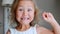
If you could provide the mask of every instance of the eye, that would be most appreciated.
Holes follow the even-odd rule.
[[[30,11],[32,11],[32,9],[28,9],[28,13]]]
[[[19,9],[19,11],[23,11],[23,9]]]

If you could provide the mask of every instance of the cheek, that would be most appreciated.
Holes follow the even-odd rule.
[[[22,15],[22,13],[18,12],[16,14],[16,19],[19,20],[20,20],[20,19]]]
[[[29,14],[31,15],[30,16],[31,20],[35,19],[34,18],[34,12],[33,12]]]
[[[17,12],[16,17],[20,18],[18,17],[21,17],[21,15],[22,14],[18,13]]]

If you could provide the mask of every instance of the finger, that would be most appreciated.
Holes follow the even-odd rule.
[[[52,13],[48,13],[49,15],[49,17],[53,17]]]

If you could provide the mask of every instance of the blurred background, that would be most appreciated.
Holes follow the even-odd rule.
[[[42,17],[42,13],[45,11],[50,12],[52,13],[59,24],[60,24],[60,0],[34,0],[34,1],[36,5],[39,9],[40,16],[39,14],[40,18],[40,22],[38,24],[45,27],[49,29],[52,29],[52,26],[45,21],[44,21]],[[10,9],[12,2],[13,4],[13,0],[0,0],[0,34],[5,34],[8,29],[9,21],[10,11],[11,7]]]

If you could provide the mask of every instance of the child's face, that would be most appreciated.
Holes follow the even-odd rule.
[[[21,24],[29,24],[34,18],[34,5],[32,1],[20,1],[20,2],[17,9],[16,13],[16,17],[17,21]]]

